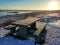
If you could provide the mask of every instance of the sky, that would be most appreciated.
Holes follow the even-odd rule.
[[[0,0],[0,10],[7,10],[5,9],[12,10],[60,10],[60,0]]]

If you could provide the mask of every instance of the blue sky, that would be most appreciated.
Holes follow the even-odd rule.
[[[59,1],[55,0],[0,0],[0,9],[12,9],[16,10],[14,9],[20,10],[18,9],[23,10],[23,9],[26,10],[49,10],[49,6],[48,8],[49,4],[48,6],[49,2],[55,1],[58,2],[60,1],[58,0]]]

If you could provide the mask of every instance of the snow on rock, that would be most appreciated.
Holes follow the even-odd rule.
[[[29,38],[25,40],[16,39],[16,38],[10,36],[4,37],[6,32],[7,32],[2,26],[0,29],[0,45],[35,45],[35,39],[30,37],[31,38]],[[4,38],[1,38],[2,37]]]
[[[10,31],[11,30],[6,30],[2,28],[0,28],[0,38],[4,37],[5,35],[6,37],[6,33],[7,35]]]

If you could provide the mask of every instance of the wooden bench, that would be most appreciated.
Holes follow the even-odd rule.
[[[44,33],[45,28],[46,24],[44,23],[45,24],[41,24],[39,28],[38,27],[38,31],[37,29],[33,34],[33,35],[35,39],[35,43],[40,43],[41,45],[44,41],[44,38],[42,34]]]
[[[33,35],[38,36],[45,27],[47,25],[44,23],[42,24],[41,24],[39,28],[38,27],[38,31],[37,29],[33,34]]]

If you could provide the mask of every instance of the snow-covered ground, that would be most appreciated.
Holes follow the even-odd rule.
[[[47,41],[49,45],[60,45],[60,20],[58,20],[58,21],[53,23],[49,23],[46,27],[47,32],[46,41]]]
[[[33,38],[31,38],[24,40],[15,39],[14,37],[8,36],[9,37],[1,38],[0,39],[0,45],[34,45],[34,41],[35,42]]]
[[[0,45],[35,45],[35,41],[35,39],[30,37],[28,39],[24,40],[20,40],[10,36],[8,36],[4,38],[0,38]],[[47,33],[45,39],[45,44],[42,45],[60,45],[60,30],[47,30]],[[39,27],[39,25],[43,23],[40,22],[37,22],[36,26],[37,24],[37,27]],[[36,45],[40,45],[41,44],[36,44]],[[1,27],[0,29],[1,31]]]

